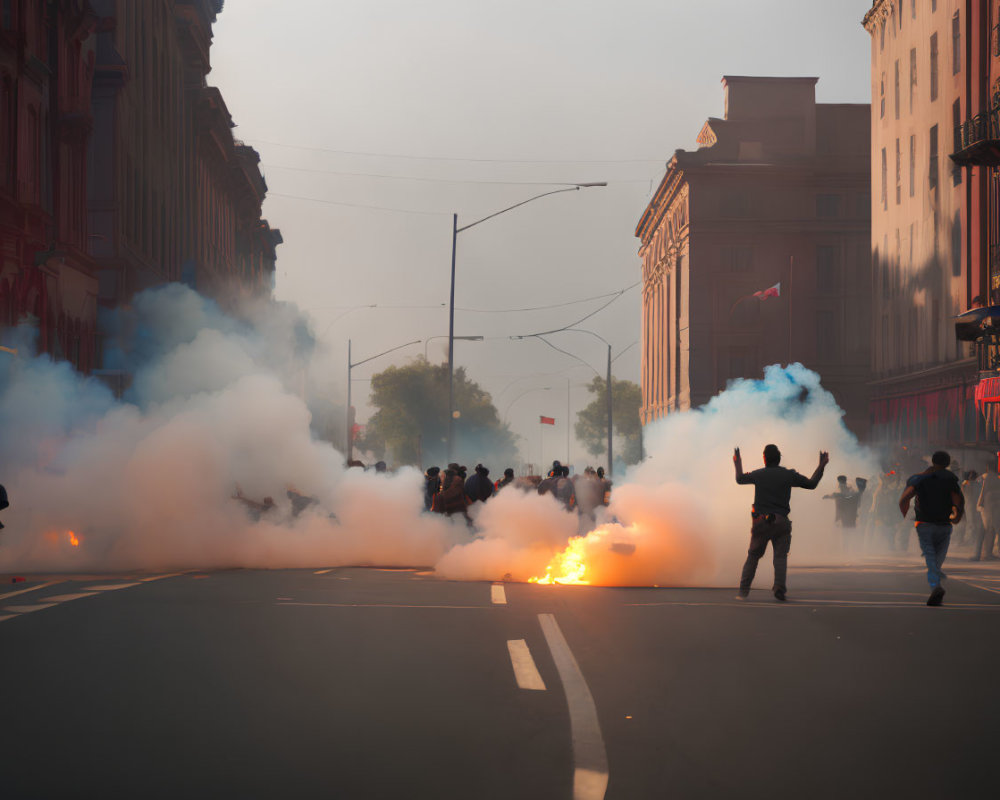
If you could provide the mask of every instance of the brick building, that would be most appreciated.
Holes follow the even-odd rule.
[[[39,326],[40,348],[85,370],[101,365],[101,337],[97,328],[98,308],[126,304],[136,291],[170,281],[183,281],[227,306],[243,295],[270,294],[279,234],[260,216],[266,188],[256,151],[233,137],[234,125],[219,90],[207,85],[212,27],[223,0],[4,0],[0,20],[0,327],[31,319]]]
[[[955,133],[956,138],[951,158],[965,173],[966,206],[970,209],[965,230],[968,275],[972,285],[973,307],[985,306],[992,320],[985,328],[980,327],[973,353],[976,357],[975,413],[969,408],[967,414],[976,418],[975,432],[978,442],[996,448],[1000,415],[1000,337],[996,333],[1000,301],[1000,154],[1000,0],[980,0],[968,4],[964,66],[968,101],[965,116]]]
[[[709,118],[698,137],[698,151],[677,150],[636,228],[642,262],[642,422],[704,404],[733,378],[759,377],[767,364],[797,362],[818,371],[846,413],[847,424],[860,435],[867,434],[870,351],[869,106],[815,103],[815,78],[727,77],[723,79],[726,108],[724,119]],[[780,283],[780,296],[759,301],[753,294]]]
[[[976,0],[876,0],[862,22],[871,36],[872,114],[873,391],[872,418],[876,439],[891,444],[928,445],[956,448],[984,443],[990,438],[973,406],[978,365],[971,347],[956,340],[952,318],[984,300],[986,280],[980,234],[982,175],[979,170],[966,171],[947,156],[959,149],[958,137],[983,67],[970,61],[969,32],[973,22],[971,11],[984,4]]]
[[[94,36],[101,22],[85,0],[64,0],[52,3],[6,0],[0,7],[0,329],[27,320],[38,327],[38,348],[85,371],[93,366],[96,353],[96,265],[88,250],[89,241],[86,220],[86,159],[92,124],[90,109],[91,81],[95,65]]]

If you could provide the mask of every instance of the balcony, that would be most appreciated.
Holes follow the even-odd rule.
[[[960,166],[1000,166],[1000,104],[995,103],[993,108],[988,111],[971,118],[954,131],[957,151],[951,155],[952,160]]]

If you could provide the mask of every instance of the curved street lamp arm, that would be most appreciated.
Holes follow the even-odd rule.
[[[635,341],[629,345],[612,358],[612,363],[629,350],[638,344],[638,341]]]
[[[551,348],[565,355],[569,356],[594,371],[597,376],[601,378],[601,373],[596,370],[587,362],[570,352],[562,349],[556,346],[543,337],[541,334],[533,334],[526,336],[511,337],[517,339],[536,338],[543,342]]]
[[[488,220],[536,200],[558,193],[574,191],[578,191],[583,188],[606,186],[606,182],[589,183],[577,184],[573,186],[554,190],[537,195],[498,211],[485,217],[456,229],[455,233],[457,234]]]
[[[360,361],[349,364],[349,368],[353,369],[353,368],[395,351],[414,344],[418,344],[422,341],[418,339],[404,344],[399,345],[383,352]]]

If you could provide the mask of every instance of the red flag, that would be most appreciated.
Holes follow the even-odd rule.
[[[774,285],[766,289],[754,293],[752,296],[762,300],[773,297],[779,297],[780,295],[781,284],[779,282]]]
[[[555,425],[555,418],[543,416],[540,416],[540,424]]]

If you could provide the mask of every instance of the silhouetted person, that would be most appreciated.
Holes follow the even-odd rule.
[[[426,470],[424,476],[425,480],[424,497],[425,510],[431,510],[433,499],[435,495],[439,492],[441,487],[440,468],[436,466],[432,466]]]
[[[915,498],[916,531],[921,551],[928,569],[927,578],[932,591],[926,605],[940,606],[945,592],[941,582],[945,575],[941,568],[948,550],[952,529],[952,522],[960,522],[964,513],[964,499],[957,476],[948,469],[950,458],[948,452],[938,451],[932,455],[932,465],[925,470],[910,477],[899,501],[899,507],[904,519],[908,512],[911,499]]]
[[[860,502],[863,491],[862,486],[858,492],[848,484],[848,479],[844,474],[837,477],[838,489],[834,493],[825,495],[823,499],[833,499],[835,503],[835,523],[843,528],[856,528]]]
[[[514,470],[508,467],[504,471],[503,478],[497,481],[494,487],[495,493],[514,482]]]
[[[493,484],[489,479],[489,469],[481,464],[477,464],[474,469],[474,473],[466,480],[464,488],[467,497],[470,503],[479,502],[484,502],[490,498],[493,494],[494,490]]]
[[[375,473],[387,473],[387,466],[385,461],[378,461],[375,465]]]
[[[993,554],[995,544],[1000,527],[1000,478],[992,464],[987,464],[981,479],[982,486],[977,502],[977,507],[981,516],[981,525],[975,527],[972,541],[973,545],[972,560],[977,561],[983,559],[992,560],[996,558]]]
[[[737,484],[754,484],[755,494],[752,510],[751,540],[747,558],[742,571],[738,596],[744,600],[749,593],[759,560],[764,555],[768,541],[772,545],[774,569],[773,595],[780,601],[786,601],[787,558],[790,548],[791,531],[790,510],[791,488],[815,489],[823,475],[829,456],[827,452],[820,452],[818,466],[810,479],[793,470],[780,467],[781,453],[775,444],[768,444],[763,450],[764,468],[748,473],[743,472],[740,451],[737,447],[733,456]]]

